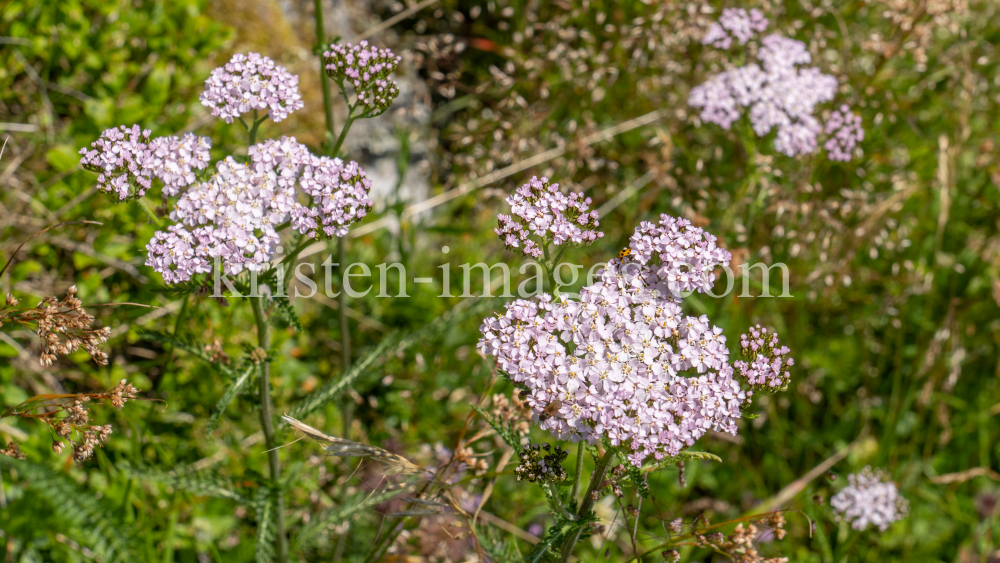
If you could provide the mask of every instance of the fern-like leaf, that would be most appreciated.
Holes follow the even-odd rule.
[[[130,562],[135,560],[131,553],[130,534],[128,526],[115,514],[115,509],[100,499],[92,492],[86,491],[70,479],[41,465],[25,461],[5,459],[5,463],[10,463],[29,484],[30,488],[35,491],[55,508],[61,520],[69,524],[66,534],[70,534],[69,529],[78,530],[80,543],[87,545],[103,562]],[[16,502],[10,505],[16,510]]]
[[[365,374],[375,365],[376,361],[383,357],[400,340],[396,334],[390,334],[381,341],[378,346],[359,361],[352,365],[348,372],[339,379],[328,383],[318,388],[291,409],[290,415],[294,418],[302,419],[337,397],[349,388],[352,383]]]
[[[273,491],[267,487],[262,487],[257,492],[253,501],[257,522],[257,532],[255,542],[255,563],[269,563],[274,560],[275,554],[274,546],[276,535],[277,502]]]
[[[722,462],[721,458],[714,454],[708,452],[690,451],[681,451],[678,455],[666,457],[660,460],[644,465],[641,472],[647,473],[660,468],[691,460],[708,460]]]
[[[167,485],[190,493],[196,496],[205,496],[231,500],[244,505],[248,505],[252,502],[248,497],[241,493],[233,483],[223,477],[210,473],[194,471],[188,472],[164,472],[134,468],[130,464],[123,462],[118,467],[124,473],[132,477],[143,481]]]
[[[217,403],[208,421],[208,430],[211,431],[217,427],[218,421],[221,416],[236,397],[251,379],[257,366],[250,365],[233,381],[226,390],[223,396]]]
[[[645,499],[649,497],[650,489],[647,483],[642,470],[631,463],[623,453],[619,452],[618,456],[626,470],[629,480],[636,491],[641,497]]]
[[[514,428],[513,424],[505,424],[501,418],[492,415],[483,408],[475,404],[471,406],[493,429],[507,445],[514,449],[516,452],[521,450],[520,435]]]
[[[289,414],[294,418],[301,419],[334,399],[347,390],[353,383],[372,369],[379,360],[401,352],[418,342],[439,336],[463,320],[482,314],[488,309],[494,307],[498,301],[497,299],[481,299],[469,306],[461,304],[419,329],[405,334],[393,333],[386,336],[374,349],[358,362],[354,364],[346,374],[336,381],[329,382],[317,389],[290,410]]]
[[[231,379],[237,376],[233,369],[219,362],[213,362],[211,357],[206,351],[205,345],[193,340],[160,331],[140,330],[139,337],[149,340],[162,343],[168,343],[181,350],[205,362]]]
[[[405,484],[401,487],[394,487],[378,493],[352,499],[339,507],[330,509],[310,520],[309,524],[302,528],[295,537],[293,541],[296,550],[301,550],[310,547],[318,538],[320,533],[331,528],[353,520],[358,516],[360,512],[371,506],[379,504],[409,490],[411,484]]]
[[[274,297],[273,300],[275,307],[281,317],[298,332],[302,332],[303,328],[301,322],[288,297]]]

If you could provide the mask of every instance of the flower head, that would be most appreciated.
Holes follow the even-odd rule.
[[[727,49],[731,46],[733,38],[737,39],[740,45],[744,45],[757,33],[765,31],[769,23],[763,13],[756,9],[747,10],[742,8],[728,8],[723,10],[718,22],[711,24],[701,43],[723,49]]]
[[[908,502],[899,493],[895,484],[887,480],[887,476],[880,470],[873,470],[867,466],[861,473],[848,475],[848,485],[830,499],[830,504],[839,518],[850,523],[852,528],[862,531],[873,525],[884,531],[894,522],[904,517],[908,509]]]
[[[599,226],[597,211],[588,210],[592,200],[579,193],[562,194],[558,184],[552,184],[545,178],[534,177],[505,200],[511,207],[512,215],[498,214],[499,225],[494,231],[510,249],[521,248],[524,255],[537,258],[544,254],[540,245],[547,241],[559,245],[566,244],[587,245],[604,236],[602,232],[585,228]],[[530,240],[531,235],[538,237],[541,241]]]
[[[761,39],[756,61],[718,73],[690,91],[688,104],[699,109],[701,121],[717,124],[728,131],[747,109],[750,124],[756,136],[763,137],[776,129],[775,150],[790,157],[816,152],[824,128],[815,116],[817,106],[833,99],[839,86],[835,77],[822,73],[817,67],[800,67],[811,62],[811,56],[804,42],[774,34]],[[756,10],[726,9],[717,23],[711,26],[702,42],[721,48],[728,48],[735,36],[744,45],[755,33],[766,29],[767,20]],[[863,137],[859,118],[848,118],[843,108],[826,126],[826,135],[836,134],[825,143],[832,160],[849,160],[850,151]]]
[[[824,146],[828,153],[828,159],[836,161],[849,161],[852,157],[852,152],[859,142],[863,141],[865,133],[862,124],[861,118],[858,114],[851,112],[847,105],[843,105],[839,110],[833,111],[826,123],[825,130],[826,134],[830,135]]]
[[[388,49],[379,49],[373,46],[369,47],[367,41],[362,41],[359,45],[347,44],[331,44],[323,54],[323,60],[327,74],[343,87],[346,83],[351,85],[357,97],[356,103],[362,107],[367,115],[376,115],[385,111],[399,94],[399,89],[395,81],[390,76],[402,58],[395,55]]]
[[[630,239],[630,248],[637,261],[650,266],[649,282],[662,285],[662,289],[676,296],[682,292],[693,291],[704,293],[710,291],[715,281],[714,269],[727,265],[731,259],[731,253],[717,245],[717,237],[691,225],[690,221],[662,214],[659,223],[641,222]]]
[[[196,182],[195,170],[201,170],[206,168],[210,161],[211,140],[207,137],[201,137],[188,132],[181,137],[173,136],[155,138],[149,144],[150,154],[145,165],[163,182],[163,193],[168,196],[176,196],[180,189]]]
[[[116,194],[121,201],[141,198],[150,187],[153,175],[153,169],[147,165],[151,154],[149,139],[151,131],[141,129],[138,124],[128,128],[121,126],[105,130],[97,140],[91,144],[92,149],[80,148],[81,162],[84,168],[99,173],[97,187],[100,191]]]
[[[649,455],[657,459],[676,455],[712,429],[736,434],[736,423],[753,392],[742,387],[728,361],[729,351],[721,329],[711,324],[707,316],[693,317],[682,314],[680,296],[683,291],[710,291],[714,279],[713,268],[730,260],[730,254],[717,246],[715,237],[683,220],[663,215],[659,224],[644,223],[637,228],[631,242],[632,258],[609,260],[596,282],[580,290],[579,301],[554,301],[546,293],[533,300],[520,299],[508,304],[505,314],[483,321],[479,346],[484,353],[496,356],[499,369],[526,391],[525,399],[539,425],[559,437],[596,443],[603,438],[630,451],[629,461],[639,467]],[[768,341],[770,348],[759,355],[788,353]]]
[[[280,122],[293,112],[304,107],[298,87],[298,76],[290,73],[284,66],[278,65],[270,58],[256,53],[242,54],[238,53],[224,66],[213,70],[205,85],[205,89],[200,98],[202,104],[212,110],[212,114],[220,117],[229,123],[245,114],[255,110],[266,111],[268,116],[275,122]]]
[[[795,364],[793,358],[783,359],[790,351],[787,347],[779,346],[777,333],[757,325],[741,336],[741,353],[747,360],[738,360],[733,364],[739,373],[739,377],[755,388],[760,389],[776,389],[786,385],[790,378],[790,373],[786,370]]]
[[[221,260],[227,274],[238,274],[245,269],[258,272],[266,269],[280,242],[278,227],[286,223],[300,233],[316,238],[347,235],[349,225],[363,218],[372,205],[368,195],[371,185],[364,172],[354,161],[344,164],[341,160],[315,156],[294,138],[284,137],[279,140],[269,140],[249,147],[249,163],[244,164],[230,157],[216,164],[216,171],[208,181],[193,184],[181,195],[170,214],[170,219],[178,223],[154,234],[147,247],[148,255],[147,264],[162,273],[167,284],[188,280],[193,274],[209,272],[215,258]]]

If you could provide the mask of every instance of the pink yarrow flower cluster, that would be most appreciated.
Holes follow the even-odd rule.
[[[265,111],[272,121],[280,122],[293,112],[304,107],[299,90],[299,76],[290,73],[284,66],[278,65],[270,58],[256,53],[242,54],[237,52],[224,67],[214,69],[205,84],[205,89],[200,98],[201,104],[211,109],[214,116],[220,117],[229,123],[252,111]]]
[[[659,224],[643,221],[636,229],[630,240],[630,247],[637,262],[650,265],[653,283],[662,283],[674,296],[679,296],[681,292],[696,291],[704,293],[710,291],[715,281],[715,268],[729,264],[731,253],[717,246],[717,237],[691,225],[690,221],[662,214]]]
[[[763,32],[767,29],[769,22],[762,12],[756,9],[747,10],[742,8],[726,8],[722,12],[718,22],[713,22],[702,40],[703,44],[722,49],[729,49],[734,38],[738,41],[740,45],[744,45],[757,33]]]
[[[664,216],[655,237],[649,224],[637,229],[631,247],[638,260],[616,259],[607,263],[599,280],[581,290],[579,300],[555,302],[546,293],[533,300],[517,300],[508,304],[505,314],[484,320],[478,347],[486,354],[496,356],[499,368],[527,392],[526,401],[540,427],[571,441],[586,440],[593,445],[602,439],[630,451],[629,462],[639,467],[650,456],[657,460],[676,455],[712,429],[736,434],[736,423],[753,394],[735,378],[722,328],[712,325],[707,317],[684,316],[676,289],[681,286],[668,273],[684,270],[683,264],[728,264],[729,254],[714,247],[714,238],[680,219]],[[700,276],[682,286],[704,292],[712,287]]]
[[[761,40],[756,61],[717,74],[691,90],[688,104],[699,109],[702,121],[716,124],[728,130],[749,109],[748,117],[754,133],[761,138],[776,129],[775,150],[790,157],[817,152],[818,138],[825,130],[815,115],[817,106],[834,98],[838,85],[836,78],[823,73],[816,67],[799,67],[811,63],[811,56],[804,43],[772,33]],[[725,10],[718,24],[713,24],[702,42],[726,49],[731,42],[729,32],[744,45],[754,33],[765,31],[767,19],[739,10]],[[844,160],[844,146],[852,148],[864,137],[859,118],[850,131],[842,134],[843,141],[826,142],[826,147],[832,160]],[[826,134],[839,133],[843,119],[834,125],[827,123]]]
[[[80,148],[81,163],[86,169],[99,173],[97,187],[101,191],[117,195],[120,200],[140,198],[150,189],[154,178],[163,181],[163,191],[168,195],[175,195],[178,189],[195,181],[195,170],[206,169],[209,161],[210,139],[189,133],[179,137],[173,136],[150,139],[150,131],[141,129],[137,124],[129,128],[122,126],[105,130],[97,141],[91,144],[91,148]]]
[[[853,529],[861,531],[866,530],[870,524],[884,531],[894,522],[903,518],[908,510],[908,502],[900,494],[895,484],[887,480],[887,476],[880,470],[873,470],[867,466],[861,473],[848,475],[848,485],[829,500],[838,518],[849,523]]]
[[[179,198],[169,218],[178,223],[156,234],[147,246],[149,254],[146,264],[162,273],[167,284],[183,281],[198,273],[209,272],[214,259],[220,258],[227,274],[237,274],[245,270],[261,272],[267,268],[281,239],[277,228],[287,222],[299,233],[316,238],[347,235],[348,226],[364,217],[373,205],[368,196],[371,184],[357,163],[313,155],[294,138],[284,137],[279,141],[271,140],[250,147],[250,163],[244,164],[229,157],[216,165],[216,172],[209,181],[194,184]],[[300,203],[300,194],[309,198],[309,205]]]
[[[832,112],[825,126],[825,134],[830,135],[824,146],[828,153],[830,160],[839,161],[851,161],[853,151],[857,144],[864,140],[865,134],[860,116],[850,110],[849,106],[843,104],[840,109]]]
[[[389,76],[396,68],[401,59],[388,49],[379,49],[373,46],[369,47],[367,41],[361,41],[359,45],[347,44],[331,44],[323,54],[323,59],[327,74],[342,86],[346,82],[351,85],[357,97],[356,103],[362,107],[367,115],[374,115],[385,111],[399,94],[399,87]]]
[[[557,245],[569,244],[587,245],[604,236],[602,232],[586,228],[599,226],[597,211],[588,210],[592,200],[579,193],[563,194],[558,184],[551,184],[547,178],[534,177],[505,200],[511,207],[511,215],[498,214],[499,226],[494,230],[509,249],[521,249],[523,254],[537,259],[543,255],[542,245],[550,242]],[[531,235],[540,238],[538,242],[531,239]]]
[[[741,353],[747,360],[739,360],[734,363],[734,367],[738,370],[740,377],[750,385],[756,388],[765,388],[776,389],[785,386],[790,378],[790,373],[786,370],[795,364],[793,358],[783,359],[790,351],[788,347],[778,346],[778,335],[774,332],[768,333],[767,329],[757,325],[741,337]]]

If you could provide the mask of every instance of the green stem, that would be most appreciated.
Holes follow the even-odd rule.
[[[284,510],[284,501],[280,486],[281,470],[273,419],[273,411],[270,392],[270,363],[266,361],[261,364],[260,385],[260,418],[267,448],[271,482],[275,488],[276,502],[277,554],[279,563],[286,563],[288,556],[287,539],[285,533]],[[269,328],[264,310],[264,296],[254,298],[250,298],[257,327],[258,335],[258,346],[269,353],[271,346],[271,340]]]
[[[584,517],[591,511],[595,502],[594,493],[600,489],[600,485],[603,481],[609,467],[615,455],[615,449],[609,447],[605,455],[598,460],[579,509],[577,512],[578,517]],[[563,563],[567,563],[570,557],[582,531],[582,528],[564,543],[562,553],[562,559]]]
[[[323,21],[323,13],[322,0],[314,0],[315,28],[317,47],[320,63],[320,79],[322,90],[326,125],[329,136],[330,148],[333,149],[334,133],[334,121],[332,99],[329,81],[325,71],[321,49],[325,48],[325,27]]]
[[[342,287],[338,297],[339,306],[338,311],[341,336],[342,377],[348,373],[351,365],[351,350],[350,329],[347,314],[347,300],[346,287]],[[349,440],[354,408],[354,401],[349,395],[345,395],[343,408],[344,422],[343,436]],[[344,237],[338,237],[338,247],[340,272],[346,272],[346,242]]]
[[[147,216],[150,220],[158,229],[162,229],[163,227],[161,220],[156,216],[149,204],[144,197],[139,197],[136,201]]]
[[[342,130],[331,150],[331,155],[335,157],[338,155],[348,132],[356,118],[353,114],[353,107],[349,107],[349,113]]]
[[[576,498],[579,490],[579,486],[583,470],[583,463],[585,455],[585,448],[584,446],[585,442],[581,440],[578,444],[578,448],[574,480],[572,484],[569,498],[573,504],[574,509],[576,506]]]

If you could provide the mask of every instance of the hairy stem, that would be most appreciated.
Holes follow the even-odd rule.
[[[572,508],[576,509],[577,496],[582,475],[583,469],[583,463],[585,455],[585,443],[582,439],[578,444],[578,448],[575,473],[569,497],[571,503],[573,503]]]
[[[271,482],[275,489],[276,501],[277,555],[279,563],[286,563],[288,556],[287,538],[285,534],[284,507],[283,496],[279,488],[281,473],[280,461],[273,420],[273,410],[270,393],[270,364],[266,361],[261,364],[260,385],[260,411],[261,423],[267,449]],[[270,351],[271,343],[270,333],[264,310],[264,296],[250,298],[257,327],[259,347],[266,351]]]
[[[600,486],[615,455],[615,450],[612,448],[608,448],[607,452],[598,460],[589,484],[577,513],[577,517],[585,517],[591,510],[595,502],[594,493],[600,489]],[[582,531],[581,529],[563,544],[562,559],[564,563],[568,562],[570,557]]]

